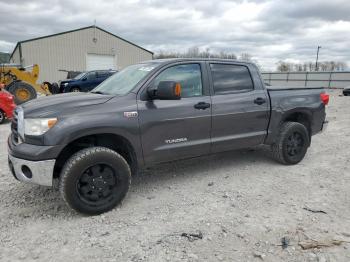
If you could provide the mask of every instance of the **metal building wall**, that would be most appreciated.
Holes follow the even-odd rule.
[[[21,43],[22,49],[23,65],[39,64],[40,68],[39,82],[47,81],[56,82],[65,78],[67,73],[58,71],[59,69],[79,71],[86,71],[86,56],[88,53],[108,55],[115,55],[117,68],[119,70],[129,65],[137,63],[141,61],[152,59],[152,53],[146,51],[140,48],[97,28],[90,27],[85,29],[70,32],[53,36],[45,37],[35,40]],[[18,47],[13,56],[14,62],[19,64],[19,54],[17,57]],[[92,41],[95,37],[97,41]]]
[[[20,59],[19,48],[17,47],[14,51],[11,58],[10,59],[10,63],[20,64]]]

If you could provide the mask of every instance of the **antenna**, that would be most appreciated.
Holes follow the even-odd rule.
[[[323,47],[319,46],[317,48],[317,54],[315,66],[315,71],[318,71],[318,66],[319,52],[320,48],[321,48]]]

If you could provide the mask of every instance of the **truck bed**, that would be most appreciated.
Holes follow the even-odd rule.
[[[324,92],[324,88],[320,87],[304,88],[306,87],[283,87],[276,86],[272,87],[266,87],[270,100],[271,111],[268,133],[267,142],[271,143],[272,139],[278,135],[273,133],[278,131],[280,122],[283,121],[284,117],[289,115],[293,115],[294,112],[305,113],[309,118],[311,124],[310,129],[311,134],[315,134],[320,131],[325,120],[325,107],[320,98],[320,94]]]

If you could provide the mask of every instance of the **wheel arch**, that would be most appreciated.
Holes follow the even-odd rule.
[[[310,140],[311,142],[312,130],[312,117],[310,112],[306,111],[292,111],[294,112],[290,112],[283,117],[280,123],[280,127],[283,123],[288,122],[297,122],[303,125],[307,128]]]
[[[138,165],[138,161],[137,157],[136,152],[132,144],[128,139],[123,136],[117,134],[109,133],[98,133],[94,134],[84,135],[80,137],[76,138],[68,143],[61,151],[57,157],[54,170],[54,177],[59,177],[61,171],[64,165],[69,158],[75,153],[81,150],[89,147],[100,146],[108,148],[120,154],[128,163],[133,174],[137,173]]]
[[[302,124],[307,128],[309,135],[310,141],[311,143],[312,131],[312,112],[307,109],[300,108],[296,109],[287,111],[273,111],[271,115],[271,120],[269,125],[268,134],[265,139],[264,144],[271,145],[275,143],[277,138],[278,138],[279,133],[282,126],[285,122],[297,122]]]
[[[69,87],[69,92],[71,92],[73,88],[78,88],[81,92],[81,87],[77,84],[73,84],[73,85]]]

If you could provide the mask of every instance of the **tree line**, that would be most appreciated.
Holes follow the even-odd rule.
[[[345,62],[333,61],[328,61],[318,62],[317,69],[316,67],[316,63],[314,62],[294,63],[279,61],[277,65],[277,71],[282,72],[286,72],[290,71],[294,72],[309,71],[343,71],[347,69],[347,65]]]
[[[230,59],[248,62],[254,62],[261,70],[261,66],[257,60],[253,59],[252,55],[248,53],[243,53],[238,56],[235,53],[223,51],[216,52],[211,51],[209,48],[202,50],[198,47],[192,47],[183,52],[167,51],[161,51],[154,55],[154,59],[179,58],[209,58]],[[319,62],[317,68],[314,62],[295,63],[280,61],[277,64],[276,70],[280,72],[295,71],[343,71],[347,69],[347,64],[343,62],[335,61],[327,61]]]
[[[206,49],[201,51],[198,47],[192,47],[187,49],[187,51],[183,52],[163,51],[161,51],[154,56],[155,59],[176,58],[210,58],[231,59],[237,59],[237,56],[233,53],[226,52],[222,51],[218,52],[211,52],[209,48]]]
[[[204,50],[200,50],[200,48],[196,47],[192,47],[188,49],[184,52],[162,51],[161,51],[154,55],[154,59],[180,58],[211,58],[226,59],[230,59],[242,61],[247,62],[252,62],[256,64],[260,69],[261,67],[257,60],[254,60],[252,55],[248,53],[241,53],[238,57],[235,53],[223,51],[218,52],[214,52],[207,48]]]

